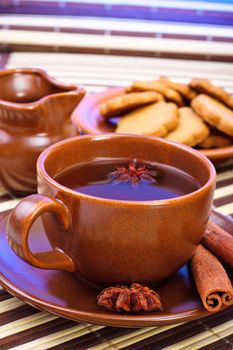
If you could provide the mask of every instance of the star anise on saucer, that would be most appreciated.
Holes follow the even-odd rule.
[[[137,283],[133,283],[129,288],[124,285],[117,285],[114,287],[105,288],[97,297],[97,301],[98,305],[103,306],[108,309],[112,311],[123,312],[121,311],[130,312],[142,312],[159,311],[163,310],[160,297],[155,291],[145,286],[143,286]]]
[[[114,184],[125,183],[131,183],[133,187],[137,187],[140,182],[155,183],[156,183],[156,179],[155,178],[157,175],[157,171],[150,169],[147,168],[146,165],[137,165],[137,160],[132,160],[134,161],[130,162],[128,166],[123,166],[117,167],[114,171],[109,174],[109,178],[112,180]]]

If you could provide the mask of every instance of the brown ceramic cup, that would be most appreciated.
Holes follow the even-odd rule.
[[[90,283],[101,286],[139,282],[146,284],[160,281],[168,277],[190,259],[201,239],[210,215],[216,176],[214,167],[207,158],[198,152],[188,147],[157,138],[144,136],[111,134],[75,137],[55,144],[46,149],[40,156],[37,163],[38,183],[38,194],[32,195],[22,200],[13,211],[10,216],[7,228],[8,240],[15,253],[30,264],[37,267],[48,269],[60,269],[74,272],[76,276]],[[182,170],[191,175],[200,183],[200,188],[193,192],[179,197],[166,200],[142,201],[113,200],[96,197],[79,193],[60,184],[54,179],[58,173],[76,164],[103,157],[137,159],[152,162],[157,162],[170,165]],[[29,232],[34,221],[43,214],[44,227],[49,241],[53,247],[51,251],[33,254],[30,250],[29,243]]]

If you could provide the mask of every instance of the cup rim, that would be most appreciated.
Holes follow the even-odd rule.
[[[76,198],[80,198],[106,204],[129,206],[129,205],[136,206],[153,206],[157,205],[160,206],[170,204],[174,204],[190,200],[204,192],[216,184],[216,171],[214,166],[208,158],[196,150],[188,146],[175,142],[154,136],[130,134],[117,133],[105,133],[103,134],[96,134],[82,135],[69,138],[56,143],[45,149],[40,155],[37,161],[37,174],[54,188],[54,187],[59,191],[63,191]],[[76,191],[73,190],[61,184],[48,174],[45,168],[45,160],[52,150],[54,150],[60,147],[64,144],[70,143],[80,139],[99,139],[120,138],[125,137],[132,139],[139,138],[153,141],[154,139],[158,142],[169,144],[173,147],[187,151],[192,156],[194,156],[201,161],[209,171],[209,178],[205,184],[196,190],[190,193],[176,197],[167,199],[143,200],[145,201],[111,199],[107,198],[94,196]]]

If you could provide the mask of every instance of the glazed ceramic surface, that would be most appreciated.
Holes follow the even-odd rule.
[[[36,162],[39,155],[42,151],[50,145],[65,138],[71,137],[77,135],[78,133],[71,124],[70,117],[71,113],[81,100],[85,94],[83,89],[79,89],[74,85],[66,85],[59,83],[47,75],[44,71],[37,69],[13,69],[0,71],[0,181],[5,188],[17,194],[22,194],[36,192]]]
[[[6,237],[6,225],[8,217],[5,217],[0,223],[0,283],[11,293],[26,302],[38,308],[55,314],[64,317],[79,321],[88,322],[112,326],[125,327],[140,327],[162,325],[177,323],[200,318],[211,314],[203,308],[194,283],[187,265],[183,267],[163,283],[155,289],[160,294],[164,308],[164,312],[153,312],[145,314],[120,314],[112,312],[98,306],[96,300],[99,291],[90,287],[76,279],[73,274],[67,272],[51,270],[44,270],[32,267],[16,256],[9,246]],[[50,249],[40,218],[33,227],[30,242],[33,252],[45,251]],[[233,221],[216,212],[212,212],[212,220],[218,224],[233,235]],[[228,272],[228,274],[233,284],[233,272],[231,268]]]
[[[56,268],[75,272],[78,277],[96,285],[105,286],[135,282],[146,284],[162,281],[181,267],[192,255],[200,241],[209,217],[215,185],[215,171],[211,162],[204,156],[190,148],[161,139],[152,137],[129,135],[107,134],[72,138],[58,143],[50,147],[41,154],[37,163],[38,173],[38,195],[29,196],[21,201],[11,214],[8,225],[8,235],[9,243],[17,254],[31,264],[43,268]],[[101,157],[116,158],[138,159],[151,162],[155,161],[173,166],[186,172],[195,178],[201,186],[198,190],[183,196],[166,200],[144,201],[126,201],[106,199],[83,194],[72,190],[57,183],[54,179],[59,172],[81,162],[87,162]],[[28,236],[32,223],[44,212],[43,220],[47,236],[54,249],[49,252],[41,254],[33,254],[30,250],[28,243]]]
[[[109,89],[103,92],[94,94],[88,96],[82,101],[80,105],[74,112],[72,116],[73,123],[78,130],[80,128],[83,132],[89,134],[108,133],[114,132],[116,126],[113,124],[106,123],[102,117],[99,112],[99,108],[102,103],[107,100],[115,96],[122,94],[124,90],[121,88],[116,88],[112,89]],[[223,163],[233,157],[233,145],[222,148],[214,149],[198,150],[206,156],[215,164]]]

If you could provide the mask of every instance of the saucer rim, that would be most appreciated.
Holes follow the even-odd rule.
[[[164,312],[159,312],[158,315],[146,313],[133,315],[134,314],[119,314],[108,312],[107,310],[95,312],[81,311],[66,307],[60,306],[54,303],[46,301],[27,292],[18,288],[16,285],[0,273],[0,285],[8,292],[27,304],[36,308],[42,311],[45,311],[70,320],[94,324],[114,327],[133,328],[160,326],[178,324],[202,318],[214,314],[209,312],[203,308],[198,308],[184,312],[176,312],[172,314],[164,314]],[[224,307],[219,311],[222,311],[228,307]]]

